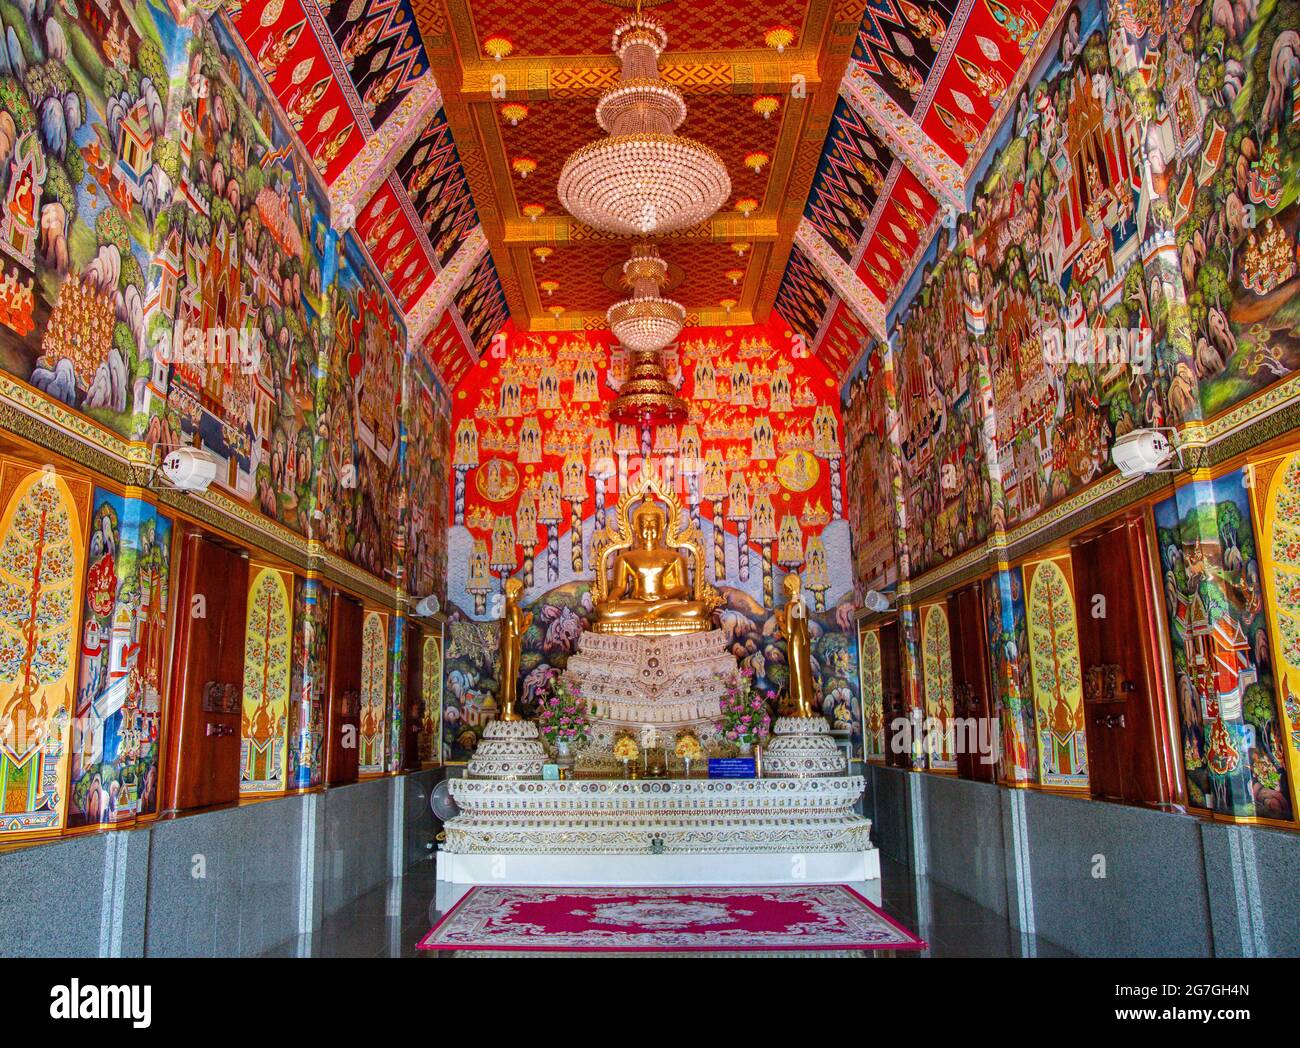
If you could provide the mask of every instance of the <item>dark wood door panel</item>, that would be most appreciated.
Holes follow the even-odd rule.
[[[178,598],[172,721],[170,736],[168,804],[179,811],[238,800],[241,738],[240,729],[248,575],[247,555],[223,546],[196,531],[185,535],[181,567],[181,585]]]

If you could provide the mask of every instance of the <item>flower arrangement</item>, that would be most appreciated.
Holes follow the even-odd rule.
[[[539,729],[547,741],[553,745],[560,743],[579,745],[586,743],[589,724],[588,710],[576,686],[569,685],[562,676],[556,675],[547,682],[539,700],[537,721]]]
[[[640,751],[637,743],[631,734],[622,734],[615,740],[613,752],[616,758],[625,762],[637,759]]]
[[[728,678],[725,691],[720,701],[721,718],[716,726],[727,740],[743,744],[762,743],[770,735],[771,721],[770,704],[776,700],[776,692],[759,693],[754,691],[752,683],[752,671],[747,670],[732,675]]]
[[[683,732],[677,737],[675,747],[675,755],[679,758],[691,761],[702,759],[702,748],[696,736],[689,732]]]

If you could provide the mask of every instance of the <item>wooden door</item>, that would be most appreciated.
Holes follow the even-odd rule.
[[[424,716],[423,685],[423,652],[425,632],[419,627],[408,622],[406,629],[407,653],[406,661],[407,669],[406,704],[404,727],[404,769],[412,770],[421,768],[420,747]]]
[[[244,639],[248,586],[248,563],[246,555],[219,544],[195,530],[185,534],[181,558],[174,665],[172,725],[169,734],[168,804],[176,811],[237,801],[239,793]]]
[[[1095,797],[1137,804],[1163,804],[1173,800],[1173,782],[1165,753],[1168,722],[1163,715],[1165,698],[1155,659],[1157,617],[1151,588],[1149,552],[1140,520],[1127,518],[1076,540],[1072,553],[1084,688],[1084,705],[1091,788]]]
[[[895,725],[906,719],[901,673],[901,664],[899,632],[897,620],[881,626],[880,633],[882,692],[885,720],[885,727],[886,765],[898,767],[911,767],[911,747],[894,744]]]
[[[978,744],[989,740],[991,755],[1001,736],[992,717],[991,684],[986,616],[982,584],[977,582],[953,593],[948,599],[955,692],[954,711],[962,726],[958,732],[957,763],[959,777],[992,783],[995,779],[996,762],[984,760]]]
[[[360,738],[361,664],[363,608],[359,601],[336,590],[332,595],[331,618],[328,646],[328,695],[325,782],[332,786],[355,781],[358,775]]]

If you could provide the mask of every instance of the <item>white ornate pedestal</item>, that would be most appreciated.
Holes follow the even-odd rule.
[[[661,728],[712,725],[719,715],[718,703],[724,690],[719,680],[736,673],[736,660],[726,647],[725,634],[720,629],[702,633],[656,636],[619,635],[585,632],[580,636],[577,652],[569,658],[565,674],[569,681],[580,685],[583,697],[597,706],[600,719],[615,725],[638,728],[649,723]]]
[[[843,775],[846,769],[845,757],[830,733],[830,725],[824,716],[807,717],[778,717],[774,725],[773,735],[764,752],[764,774],[773,777],[810,777]]]
[[[529,720],[508,721],[494,720],[488,724],[481,739],[468,764],[467,773],[472,777],[490,779],[517,779],[540,778],[545,756],[536,725]]]
[[[869,841],[870,822],[853,811],[865,785],[860,775],[809,779],[496,781],[461,779],[451,781],[451,793],[462,813],[446,824],[446,842],[437,856],[438,879],[458,883],[607,885],[612,884],[767,884],[798,881],[827,882],[872,880],[879,876],[879,857]]]

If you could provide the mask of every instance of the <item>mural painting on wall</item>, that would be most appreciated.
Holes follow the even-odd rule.
[[[254,564],[249,589],[246,625],[241,731],[241,762],[240,793],[247,794],[283,792],[287,787],[293,620],[291,600],[294,578],[292,573]]]
[[[359,773],[363,775],[382,774],[385,770],[385,750],[388,660],[388,626],[389,616],[385,613],[371,610],[366,612],[362,632],[360,722],[358,742],[359,752]]]
[[[1296,778],[1300,765],[1300,453],[1294,452],[1282,457],[1254,465],[1252,489],[1261,539],[1257,548],[1269,618],[1269,650],[1261,662],[1272,662],[1279,700],[1284,716],[1280,729],[1285,735],[1291,782],[1292,813],[1295,814],[1300,783]]]
[[[9,6],[4,13],[8,43],[0,68],[0,367],[52,397],[126,436],[140,435],[146,424],[146,387],[158,333],[170,327],[170,284],[152,265],[167,222],[159,222],[180,179],[183,162],[181,137],[167,124],[183,86],[171,83],[168,67],[188,39],[164,7],[124,0],[109,6],[41,2]]]
[[[150,377],[150,389],[166,402],[166,417],[151,420],[151,440],[197,444],[218,458],[217,484],[275,520],[305,533],[311,529],[315,504],[317,404],[327,218],[323,196],[260,92],[256,78],[233,42],[223,18],[208,21],[190,59],[189,78],[195,104],[181,114],[181,179],[176,202],[158,222],[160,298],[175,311],[169,366],[159,355]]]
[[[406,333],[400,316],[367,263],[356,240],[349,235],[340,254],[335,286],[334,329],[326,408],[321,428],[329,446],[321,474],[321,499],[325,509],[325,540],[328,548],[380,576],[395,566],[396,518],[400,482],[399,451],[402,368]]]
[[[7,459],[0,461],[0,499],[5,507],[0,517],[0,838],[56,830],[63,826],[68,800],[67,780],[76,677],[76,646],[86,568],[86,531],[91,491],[87,483]]]
[[[448,504],[451,484],[449,468],[451,401],[436,378],[432,365],[422,352],[410,353],[405,406],[406,460],[406,589],[418,599],[431,595],[446,601]]]
[[[78,687],[72,736],[68,824],[119,823],[156,811],[164,676],[167,665],[167,627],[172,523],[143,501],[95,488],[91,518]]]
[[[923,265],[920,286],[890,342],[897,385],[898,438],[906,543],[911,571],[917,575],[982,541],[988,533],[990,496],[978,422],[981,396],[974,345],[966,330],[961,270],[957,259],[949,256],[934,266]]]
[[[1026,612],[1039,758],[1039,783],[1049,786],[1087,788],[1089,782],[1083,705],[1082,674],[1072,575],[1068,556],[1029,562],[1022,567],[1027,595]]]
[[[1137,159],[1142,155],[1138,118],[1119,87],[1108,53],[1105,13],[1099,0],[1084,0],[1068,13],[988,159],[970,212],[958,222],[961,262],[987,332],[980,341],[987,354],[996,427],[991,436],[996,455],[995,517],[1007,526],[1023,521],[1109,471],[1109,451],[1115,437],[1136,427],[1165,424],[1163,392],[1170,369],[1141,337],[1152,328],[1139,229],[1154,201]],[[1108,329],[1124,337],[1107,341]]]
[[[897,434],[889,423],[896,414],[890,407],[897,404],[892,371],[884,370],[879,346],[873,346],[843,387],[843,405],[849,518],[853,532],[854,584],[861,595],[871,589],[886,590],[897,583],[900,567],[895,539],[896,523],[895,503],[897,475],[893,465],[898,459]]]
[[[487,354],[454,390],[452,462],[453,495],[449,539],[449,614],[443,723],[444,757],[466,760],[495,704],[495,616],[504,578],[515,574],[523,580],[536,621],[524,638],[522,692],[527,700],[566,663],[590,617],[591,542],[622,487],[650,467],[668,477],[704,536],[711,579],[728,600],[719,616],[733,653],[756,674],[756,687],[780,691],[786,681],[784,654],[770,613],[783,573],[798,570],[810,595],[810,626],[823,688],[823,709],[836,725],[851,730],[860,749],[861,722],[849,537],[843,488],[839,406],[835,381],[775,315],[767,325],[730,329],[686,329],[668,364],[691,410],[684,425],[656,427],[644,457],[638,433],[609,423],[605,409],[626,372],[627,360],[604,333],[547,336],[506,330],[504,354]]]
[[[922,607],[921,664],[927,734],[927,755],[929,768],[936,770],[956,770],[954,710],[955,693],[948,617],[944,604],[932,604]]]
[[[297,577],[295,581],[290,725],[289,788],[304,788],[319,785],[323,778],[322,747],[324,735],[324,721],[329,615],[328,591],[318,579]]]
[[[1156,182],[1163,187],[1161,219],[1174,230],[1178,274],[1186,291],[1186,325],[1178,331],[1183,357],[1199,382],[1199,407],[1207,418],[1254,395],[1300,367],[1300,67],[1297,63],[1300,10],[1289,0],[1224,0],[1169,5],[1161,50],[1142,56],[1163,102],[1147,131]],[[1148,48],[1161,42],[1153,31]],[[1149,98],[1138,88],[1139,102]]]
[[[1194,806],[1231,816],[1289,820],[1294,816],[1285,760],[1287,726],[1278,719],[1274,685],[1274,653],[1270,648],[1257,539],[1250,513],[1246,476],[1240,469],[1206,483],[1185,483],[1172,497],[1154,506],[1182,731],[1182,748],[1190,801]]]

